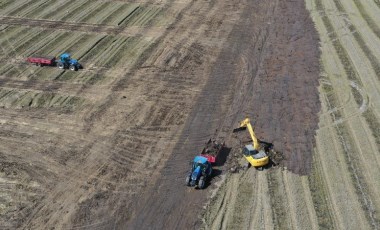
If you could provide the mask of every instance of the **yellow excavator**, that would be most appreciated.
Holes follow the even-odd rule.
[[[270,150],[272,150],[273,145],[269,143],[259,141],[256,136],[255,134],[249,118],[247,118],[240,122],[240,127],[233,130],[234,133],[242,131],[248,129],[250,135],[253,143],[253,145],[251,144],[245,145],[245,146],[242,151],[243,154],[247,161],[254,167],[259,170],[262,170],[264,166],[268,165],[270,160],[268,155]]]

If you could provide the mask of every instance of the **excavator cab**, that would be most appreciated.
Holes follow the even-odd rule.
[[[242,151],[244,156],[246,159],[252,166],[257,167],[262,167],[268,164],[269,162],[269,158],[264,150],[257,150],[252,147],[254,146],[250,144],[245,146]]]
[[[250,135],[252,140],[252,144],[246,145],[243,149],[242,151],[243,155],[246,159],[252,166],[257,168],[260,169],[269,163],[269,158],[266,151],[265,144],[262,145],[260,141],[257,138],[255,134],[252,126],[249,119],[247,117],[246,119],[240,122],[240,127],[233,130],[234,134],[235,133],[248,129],[248,131]]]

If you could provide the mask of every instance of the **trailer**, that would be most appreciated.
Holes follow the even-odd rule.
[[[218,155],[225,146],[225,142],[217,141],[218,140],[209,139],[208,143],[207,141],[200,155],[201,156],[205,157],[211,164],[213,164],[217,161],[217,157]]]
[[[47,57],[39,56],[35,56],[33,57],[29,57],[27,58],[27,62],[34,64],[41,67],[44,66],[56,66],[56,58],[52,56],[45,56]]]

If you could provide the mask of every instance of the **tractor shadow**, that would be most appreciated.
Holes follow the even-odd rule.
[[[219,177],[222,173],[223,171],[220,169],[213,169],[212,173],[209,179],[207,180],[206,180],[205,184],[204,189],[207,189],[212,183],[215,179],[215,178]]]
[[[216,159],[216,161],[213,166],[218,167],[224,166],[224,164],[225,164],[230,153],[232,148],[224,147],[223,147],[219,153]]]

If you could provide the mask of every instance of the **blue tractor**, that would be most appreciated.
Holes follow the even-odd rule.
[[[206,157],[200,156],[196,156],[193,161],[192,164],[191,170],[187,176],[186,179],[186,185],[188,186],[192,186],[192,187],[196,186],[200,189],[202,189],[205,187],[205,183],[210,177],[212,173],[212,168],[211,164]]]
[[[81,66],[77,60],[71,58],[70,54],[66,53],[65,53],[61,55],[57,63],[58,68],[63,69],[69,69],[73,71],[76,71],[81,68]]]

